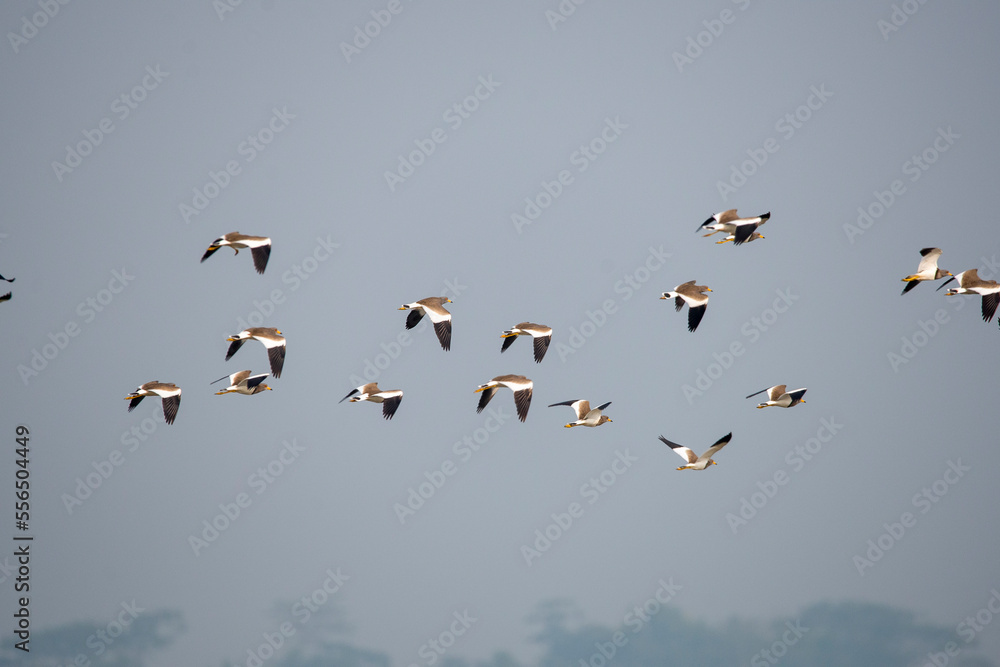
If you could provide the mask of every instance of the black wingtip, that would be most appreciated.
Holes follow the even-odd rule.
[[[938,291],[956,279],[953,275],[951,278],[950,278],[939,286],[936,290],[937,291]]]

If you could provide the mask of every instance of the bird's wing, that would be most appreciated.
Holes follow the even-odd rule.
[[[995,292],[983,295],[982,300],[982,317],[985,322],[989,322],[995,314],[999,303],[1000,303],[1000,292]]]
[[[707,450],[697,459],[700,461],[706,461],[712,459],[725,445],[729,443],[732,437],[732,432],[722,437]]]
[[[690,449],[686,447],[670,441],[661,435],[659,439],[670,447],[675,452],[683,458],[690,464],[695,463],[698,459],[697,455]]]
[[[757,227],[757,223],[754,222],[737,225],[733,233],[735,237],[733,241],[734,245],[739,245],[749,240]]]
[[[385,396],[382,403],[382,407],[383,417],[387,420],[391,420],[399,406],[402,398],[403,392],[399,390],[393,390],[395,391],[384,392]]]
[[[526,419],[532,396],[532,387],[529,387],[514,391],[514,398],[517,414],[520,421],[524,422]]]
[[[269,345],[265,340],[265,344],[268,348],[268,355],[271,373],[275,378],[280,378],[285,358],[285,353],[286,349],[283,341],[279,344],[275,344]]]
[[[786,386],[787,385],[783,384],[772,387],[768,389],[768,396],[769,400],[775,401],[779,399],[782,395],[786,393]]]
[[[537,363],[541,363],[549,347],[551,340],[551,334],[541,336],[533,337],[533,344],[534,358]]]
[[[498,389],[498,386],[494,385],[481,390],[481,395],[477,409],[477,413],[481,413],[496,393]]]
[[[251,372],[250,370],[245,370],[234,373],[229,376],[231,385],[235,386],[237,385],[250,376]]]
[[[938,260],[942,253],[941,249],[937,248],[925,248],[920,251],[922,258],[918,266],[918,273],[928,272],[932,274],[936,271]]]
[[[237,382],[242,382],[245,378],[247,388],[252,389],[261,384],[268,375],[269,374],[265,373],[249,376],[250,371],[243,371],[248,375],[237,379]]]
[[[251,251],[254,264],[256,271],[260,274],[264,273],[267,265],[271,249],[269,241],[267,244],[255,247],[251,246]]]
[[[503,338],[502,346],[501,351],[502,352],[506,351],[514,342],[519,336],[514,335],[508,336]]]
[[[690,332],[694,332],[698,326],[704,315],[707,305],[704,304],[699,306],[689,306],[688,323],[688,329]]]
[[[203,262],[218,250],[219,250],[220,246],[210,246],[206,251],[200,261]]]
[[[245,343],[247,339],[237,339],[232,341],[227,352],[225,359],[228,361],[241,347]]]
[[[450,350],[452,330],[452,324],[450,316],[446,319],[433,322],[435,331],[442,348],[446,351]]]
[[[718,223],[727,223],[733,220],[739,219],[737,213],[737,209],[732,209],[721,212],[718,216]]]
[[[956,280],[958,276],[953,276],[948,279],[948,280],[943,282],[936,290],[937,291],[938,291],[950,283]],[[961,285],[961,283],[958,284]]]
[[[181,397],[178,393],[177,395],[167,396],[162,399],[162,404],[165,420],[168,425],[174,423],[179,408]]]
[[[424,313],[423,309],[410,309],[406,319],[405,328],[410,329],[414,328],[420,321],[423,317]]]

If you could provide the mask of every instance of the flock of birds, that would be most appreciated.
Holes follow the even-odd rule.
[[[955,274],[937,267],[942,251],[938,248],[923,248],[917,272],[902,279],[906,284],[901,294],[906,294],[921,282],[950,277],[937,290],[956,280],[959,285],[946,291],[947,296],[961,294],[982,296],[982,320],[991,321],[1000,302],[1000,283],[981,279],[975,268]],[[712,215],[696,231],[708,230],[705,237],[721,232],[727,235],[716,244],[731,242],[736,246],[764,238],[757,229],[769,220],[770,212],[749,218],[739,218],[735,208]],[[442,350],[451,350],[452,315],[445,307],[452,300],[446,297],[430,297],[402,305],[397,309],[409,311],[404,326],[412,330],[426,317],[431,321]],[[476,413],[481,413],[501,388],[511,389],[518,419],[526,421],[533,393],[533,381],[523,375],[498,375],[475,389],[481,394]],[[230,344],[226,357],[227,362],[249,339],[261,342],[267,350],[271,376],[280,377],[285,357],[286,340],[277,328],[251,327],[227,338]],[[662,294],[661,299],[674,299],[676,312],[688,305],[688,331],[694,332],[704,317],[711,289],[691,279]],[[271,239],[232,232],[213,241],[202,257],[202,262],[222,247],[231,247],[237,255],[240,249],[250,248],[256,272],[264,274],[271,251]],[[180,406],[181,390],[176,384],[153,381],[141,385],[127,396],[130,412],[147,396],[161,397],[165,422],[173,424]],[[502,332],[501,354],[520,336],[531,336],[533,343],[533,356],[536,363],[541,363],[551,343],[551,327],[530,322],[522,322]],[[388,420],[393,418],[402,400],[403,390],[382,390],[373,382],[353,389],[340,401],[381,403],[383,417]],[[690,449],[659,436],[661,440],[687,462],[677,470],[704,470],[716,463],[713,458],[733,438],[730,432],[698,456]],[[603,412],[612,402],[607,402],[592,408],[588,400],[574,399],[548,405],[572,407],[578,419],[564,425],[567,429],[576,426],[597,427],[613,420]],[[254,395],[271,389],[264,381],[269,374],[242,370],[210,383],[215,384],[228,378],[229,386],[215,395],[232,393]],[[747,399],[766,392],[767,399],[756,406],[789,408],[805,402],[806,387],[788,391],[782,383],[753,393]],[[11,298],[9,293],[0,300]]]

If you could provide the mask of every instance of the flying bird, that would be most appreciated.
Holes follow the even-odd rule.
[[[244,370],[221,378],[211,383],[214,384],[228,378],[231,385],[220,392],[216,392],[216,395],[221,395],[229,393],[237,393],[247,395],[252,395],[273,389],[262,381],[269,375],[266,373],[251,375],[251,370]]]
[[[275,328],[252,327],[244,330],[237,334],[227,338],[231,343],[225,358],[228,361],[240,348],[247,340],[254,339],[260,341],[267,349],[271,373],[276,378],[280,378],[285,356],[286,342],[280,331]]]
[[[786,391],[786,385],[783,384],[764,389],[747,396],[748,399],[756,395],[767,392],[768,400],[755,406],[758,408],[763,408],[771,406],[786,408],[792,407],[800,403],[805,403],[802,397],[806,392],[807,388],[802,388],[791,391]]]
[[[569,406],[573,408],[577,415],[577,421],[565,424],[565,428],[570,428],[576,426],[596,427],[605,423],[614,421],[609,417],[602,414],[603,410],[612,403],[610,401],[595,408],[591,409],[589,401],[581,399],[557,403],[549,405],[549,407],[562,406]]]
[[[412,329],[417,325],[425,314],[429,317],[434,326],[435,331],[442,348],[446,351],[450,350],[452,329],[452,314],[442,306],[446,303],[452,303],[452,299],[445,297],[429,297],[418,301],[400,306],[397,310],[409,310],[405,325],[406,329]]]
[[[718,453],[725,445],[729,443],[732,437],[732,432],[722,437],[700,456],[698,456],[690,449],[686,447],[672,442],[659,435],[659,440],[666,444],[675,452],[687,461],[687,464],[677,468],[677,470],[683,470],[687,469],[696,470],[704,470],[709,466],[718,463],[711,458]]]
[[[764,238],[760,235],[754,236],[758,227],[766,223],[770,216],[769,212],[750,218],[738,218],[737,209],[731,209],[713,215],[700,225],[696,231],[700,232],[704,229],[712,230],[702,236],[707,237],[719,232],[724,232],[732,237],[716,242],[720,244],[732,240],[735,246],[759,238]]]
[[[534,357],[535,363],[540,363],[545,355],[551,341],[552,330],[550,327],[529,322],[522,322],[503,332],[501,336],[504,340],[501,349],[501,353],[507,350],[520,335],[529,335],[533,338]]]
[[[900,295],[905,294],[916,286],[922,281],[935,280],[948,276],[954,276],[951,272],[938,268],[938,261],[943,251],[938,248],[923,248],[920,252],[922,258],[918,266],[917,273],[907,276],[901,280],[907,283]]]
[[[946,296],[959,294],[982,295],[981,311],[984,322],[989,322],[993,317],[1000,302],[1000,284],[992,280],[984,280],[979,277],[977,269],[970,269],[957,274],[937,288],[939,290],[953,281],[958,280],[959,288],[951,288],[946,292]]]
[[[383,417],[387,420],[391,420],[395,413],[401,401],[403,394],[402,390],[380,390],[377,383],[368,383],[353,390],[338,402],[350,399],[350,402],[367,401],[382,403],[382,409]]]
[[[483,392],[477,408],[477,414],[482,412],[501,386],[507,387],[513,391],[517,414],[520,421],[525,422],[530,404],[534,383],[523,375],[501,375],[494,378],[487,383],[479,386],[474,393]]]
[[[661,299],[675,298],[675,311],[680,311],[685,303],[689,306],[688,321],[688,330],[693,333],[698,326],[706,310],[708,298],[703,292],[712,292],[710,287],[694,285],[696,281],[692,280],[677,286],[673,291],[662,293]]]
[[[220,248],[226,246],[232,247],[238,256],[239,249],[250,248],[255,268],[259,274],[264,274],[271,250],[271,239],[267,237],[252,236],[241,234],[237,232],[231,232],[216,239],[207,249],[201,260],[202,263]]]
[[[162,398],[162,407],[166,424],[173,424],[178,411],[181,399],[181,389],[173,383],[163,383],[154,380],[141,385],[133,392],[124,398],[131,401],[128,407],[130,413],[145,397],[155,395]]]

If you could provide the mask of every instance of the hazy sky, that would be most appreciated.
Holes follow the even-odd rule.
[[[188,631],[157,663],[209,665],[242,660],[284,621],[302,629],[301,597],[341,607],[358,644],[385,649],[398,665],[427,664],[419,649],[466,613],[476,619],[447,654],[475,658],[503,648],[532,659],[525,618],[542,599],[570,597],[595,621],[617,627],[667,581],[681,586],[668,604],[703,619],[789,616],[816,600],[867,600],[903,607],[936,624],[955,625],[984,606],[1000,583],[995,410],[1000,330],[980,319],[978,297],[946,297],[929,283],[899,296],[924,247],[940,246],[944,269],[1000,277],[996,222],[989,218],[996,177],[1000,7],[990,2],[949,3],[585,2],[444,3],[406,0],[341,3],[220,0],[214,3],[9,3],[0,8],[3,139],[0,274],[17,277],[2,311],[4,420],[3,507],[12,506],[15,425],[31,431],[32,618],[35,627],[116,618],[124,603],[183,612]],[[278,327],[289,341],[284,373],[263,396],[215,396],[210,381],[239,370],[267,371],[265,348],[252,341],[226,362],[227,336],[250,324]],[[453,299],[453,349],[443,352],[429,327],[405,335],[399,305],[437,294]],[[707,216],[735,206],[745,216],[771,211],[762,240],[737,248],[694,233]],[[476,386],[507,372],[536,382],[528,420],[517,422],[509,390],[478,415]],[[198,261],[213,238],[235,230],[274,239],[267,272],[258,276],[246,251]],[[125,394],[154,378],[183,387],[177,423],[166,426],[157,400],[128,413]],[[714,289],[696,333],[660,293],[693,279]],[[371,404],[336,403],[366,376],[406,394],[391,423]],[[553,345],[540,365],[522,340],[500,355],[501,331],[525,319],[553,327]],[[684,472],[658,434],[701,451],[731,430],[734,439],[707,472]],[[572,412],[546,405],[575,398],[605,403],[614,422],[595,429],[563,429]],[[809,388],[804,406],[756,411],[745,395],[774,384]],[[992,624],[977,637],[1000,653],[1000,626]],[[399,511],[422,486],[427,499],[412,515]],[[10,577],[0,583],[0,607],[14,607]],[[208,542],[205,521],[225,528]],[[3,535],[18,532],[4,511]]]

